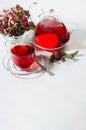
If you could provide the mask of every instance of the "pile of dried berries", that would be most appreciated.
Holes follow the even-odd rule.
[[[23,35],[25,31],[27,31],[31,29],[34,29],[35,27],[34,22],[30,20],[31,17],[29,12],[28,10],[24,10],[20,5],[16,5],[16,6],[11,8],[7,10],[4,9],[3,12],[3,14],[0,14],[0,32],[5,35],[12,36],[19,36]]]

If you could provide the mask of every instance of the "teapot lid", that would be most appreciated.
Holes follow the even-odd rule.
[[[58,26],[59,23],[60,25],[60,20],[58,19],[56,15],[54,15],[54,9],[50,9],[49,12],[49,14],[43,17],[41,21],[40,22],[43,27],[47,27],[54,28]]]

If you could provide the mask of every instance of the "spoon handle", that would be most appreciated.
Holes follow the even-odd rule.
[[[49,70],[44,66],[36,60],[35,60],[38,65],[40,66],[42,70],[48,72],[49,75],[54,76],[54,73]]]

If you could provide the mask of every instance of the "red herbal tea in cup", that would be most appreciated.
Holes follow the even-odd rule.
[[[18,67],[22,69],[24,69],[28,68],[33,64],[35,57],[35,50],[34,46],[30,45],[20,44],[22,45],[17,45],[11,48],[12,58],[14,64]]]

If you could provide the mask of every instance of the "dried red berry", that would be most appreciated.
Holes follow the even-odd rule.
[[[6,35],[13,36],[18,36],[23,35],[25,31],[32,29],[36,28],[35,27],[34,25],[29,24],[30,22],[29,23],[30,14],[28,10],[24,10],[20,5],[16,5],[16,7],[13,7],[8,10],[4,9],[3,12],[3,14],[0,14],[0,32]]]

